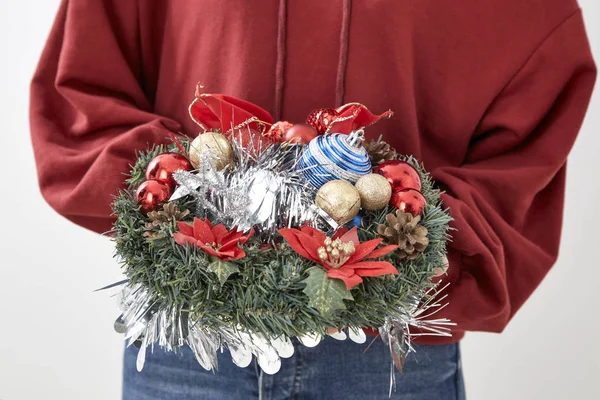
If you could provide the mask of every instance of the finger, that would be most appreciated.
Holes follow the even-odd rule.
[[[434,269],[434,273],[436,277],[439,277],[447,273],[447,271],[449,267],[449,262],[447,257],[444,257],[442,260],[442,264],[441,266]]]

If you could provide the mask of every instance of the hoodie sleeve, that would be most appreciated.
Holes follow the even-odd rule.
[[[135,150],[147,148],[147,143],[164,142],[170,131],[177,132],[180,127],[176,122],[152,113],[152,107],[140,83],[142,72],[139,47],[137,1],[105,0],[90,1],[82,0],[63,0],[31,85],[30,120],[32,140],[41,191],[45,199],[56,211],[75,223],[98,232],[105,232],[111,227],[110,206],[112,197],[123,183],[130,164],[135,160]]]
[[[450,208],[456,230],[450,243],[448,280],[452,283],[445,315],[457,323],[457,331],[502,331],[512,317],[539,284],[557,259],[563,211],[566,159],[582,123],[595,81],[596,71],[587,40],[580,10],[567,19],[544,40],[488,108],[472,138],[464,164],[458,167],[441,167],[431,173],[446,193],[443,197],[444,205]]]

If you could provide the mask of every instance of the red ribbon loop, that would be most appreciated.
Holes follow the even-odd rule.
[[[194,100],[189,107],[190,118],[206,131],[210,130],[221,129],[224,135],[230,134],[234,131],[245,127],[262,133],[274,122],[272,116],[265,110],[254,104],[234,97],[221,94],[211,94],[201,93],[202,86],[198,85]]]
[[[273,117],[266,110],[252,103],[234,97],[221,94],[212,94],[202,93],[203,86],[198,85],[196,90],[195,97],[189,108],[190,118],[206,131],[220,129],[227,136],[239,131],[245,137],[250,130],[264,134],[270,126],[274,124]],[[306,121],[315,128],[318,133],[341,133],[348,134],[354,131],[371,125],[383,118],[390,118],[393,114],[391,110],[378,115],[371,113],[365,105],[358,103],[348,103],[336,109],[321,109],[313,111]]]

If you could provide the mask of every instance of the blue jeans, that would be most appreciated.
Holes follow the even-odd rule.
[[[340,399],[353,400],[388,399],[390,376],[390,354],[379,338],[364,352],[368,344],[359,345],[349,341],[338,341],[329,337],[314,348],[307,348],[294,341],[295,353],[291,358],[282,360],[281,370],[275,375],[264,374],[254,363],[243,369],[232,363],[229,353],[225,350],[219,357],[219,371],[214,373],[204,370],[195,359],[191,351],[186,347],[182,354],[167,353],[157,348],[152,355],[149,348],[143,372],[136,372],[137,349],[132,346],[125,351],[124,365],[123,400],[188,400],[223,399],[234,400],[263,399],[267,400],[290,399]],[[458,344],[432,346],[418,346],[417,351],[407,358],[403,373],[396,373],[396,391],[392,393],[392,399],[415,400],[459,400],[465,398]]]

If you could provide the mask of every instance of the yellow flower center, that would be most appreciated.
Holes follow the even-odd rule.
[[[323,247],[318,248],[318,256],[322,261],[333,268],[340,268],[350,257],[355,251],[355,247],[353,242],[342,242],[339,238],[334,240],[329,237],[325,239]]]

